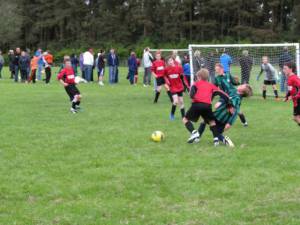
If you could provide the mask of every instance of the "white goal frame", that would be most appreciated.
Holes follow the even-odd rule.
[[[190,44],[189,47],[189,53],[191,73],[191,85],[194,81],[194,71],[195,73],[193,66],[193,48],[229,48],[236,47],[234,48],[249,47],[295,47],[296,49],[296,59],[297,73],[299,77],[300,75],[300,44],[298,43],[276,43],[274,44],[220,44],[212,45]]]

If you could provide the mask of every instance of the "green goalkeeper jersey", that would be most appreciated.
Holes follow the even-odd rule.
[[[216,76],[215,81],[215,85],[230,96],[234,96],[235,95],[237,91],[234,85],[238,85],[240,83],[237,83],[231,75],[230,73],[225,73],[224,75],[220,75]]]

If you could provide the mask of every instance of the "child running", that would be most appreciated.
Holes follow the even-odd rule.
[[[269,63],[269,59],[267,56],[263,56],[262,59],[261,71],[257,77],[257,82],[263,73],[265,74],[264,83],[262,89],[263,90],[262,95],[264,100],[266,99],[267,87],[271,85],[273,89],[276,101],[277,100],[279,100],[279,98],[276,83],[276,71],[274,67]]]
[[[217,94],[221,96],[225,99],[229,100],[228,96],[223,92],[219,90],[216,86],[208,82],[209,78],[209,71],[206,69],[201,69],[196,76],[197,80],[191,88],[190,95],[192,99],[192,105],[188,111],[183,119],[183,123],[187,129],[191,134],[190,138],[188,139],[188,143],[192,143],[199,142],[200,138],[199,131],[194,129],[192,122],[197,122],[201,116],[207,124],[209,124],[211,130],[214,138],[214,146],[218,146],[220,141],[227,143],[224,137],[220,133],[216,125],[215,119],[212,110],[212,100],[213,96]]]
[[[64,87],[67,93],[70,98],[71,103],[72,102],[70,111],[74,114],[76,114],[80,108],[81,99],[81,95],[79,90],[77,88],[75,82],[75,76],[73,68],[70,60],[67,60],[66,59],[64,68],[59,73],[57,78]]]
[[[296,67],[295,63],[286,63],[283,68],[283,71],[288,80],[288,92],[286,96],[285,101],[288,101],[290,98],[293,102],[294,108],[294,120],[300,127],[300,81],[299,77],[295,74],[296,71]]]
[[[174,58],[169,58],[167,64],[168,64],[165,70],[165,83],[169,86],[171,94],[173,99],[171,111],[170,115],[170,119],[172,122],[175,118],[175,113],[177,105],[180,107],[182,119],[185,115],[184,103],[183,99],[184,85],[182,80],[183,78],[183,71],[182,66],[177,63],[176,64]]]
[[[156,59],[153,63],[151,68],[152,74],[155,77],[157,86],[155,92],[156,90],[155,96],[154,103],[157,103],[159,98],[162,87],[163,86],[164,86],[166,90],[171,102],[173,101],[172,95],[168,86],[168,85],[165,84],[165,78],[164,80],[165,72],[165,63],[162,59],[160,51],[158,51],[157,53],[156,51],[155,59]]]

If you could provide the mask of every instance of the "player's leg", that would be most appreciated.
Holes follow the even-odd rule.
[[[182,119],[183,123],[188,131],[189,131],[191,135],[187,142],[190,143],[192,143],[199,142],[200,138],[200,136],[197,130],[196,131],[192,122],[197,122],[200,116],[200,111],[198,110],[202,110],[198,107],[197,108],[197,104],[192,104],[192,105],[188,111],[187,112],[184,118]]]
[[[173,97],[173,101],[171,109],[170,117],[170,121],[171,120],[173,121],[175,118],[175,114],[176,108],[179,103],[179,99],[177,94],[173,94],[172,97]]]
[[[164,86],[166,90],[168,95],[171,102],[173,102],[172,93],[170,91],[170,87],[166,84],[164,84]]]
[[[249,126],[248,125],[248,123],[243,112],[240,111],[238,114],[238,115],[240,119],[240,120],[245,127]]]
[[[163,85],[159,85],[156,87],[155,96],[154,103],[157,103],[161,92],[162,86]]]
[[[279,99],[277,87],[276,82],[272,84],[272,86],[274,93],[276,99]]]
[[[180,108],[181,113],[181,117],[184,118],[185,116],[185,109],[184,104],[183,93],[179,93],[178,96],[179,94],[178,99],[178,104]]]
[[[267,91],[266,89],[266,85],[265,83],[262,87],[262,95],[263,99],[266,99],[266,95]]]

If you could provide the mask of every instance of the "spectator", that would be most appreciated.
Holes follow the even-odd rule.
[[[8,56],[9,62],[9,69],[11,73],[10,79],[13,79],[15,75],[14,60],[14,50],[9,50]]]
[[[137,62],[136,56],[135,52],[131,52],[131,54],[128,60],[128,71],[129,69],[128,75],[129,81],[132,86],[134,83],[134,78],[138,67]]]
[[[244,84],[249,84],[250,76],[252,68],[253,62],[252,58],[249,55],[249,54],[248,50],[244,50],[242,53],[242,57],[239,60],[240,65],[241,69],[241,83]]]
[[[40,53],[37,51],[34,56],[31,60],[31,64],[30,62],[31,68],[31,74],[29,80],[29,82],[31,82],[35,83],[36,81],[36,74],[38,67],[38,62],[40,59]]]
[[[71,54],[71,64],[73,69],[75,73],[75,76],[79,75],[78,74],[78,68],[77,70],[79,63],[79,61],[76,55],[75,54]]]
[[[100,52],[99,52],[96,64],[97,69],[98,73],[98,78],[99,84],[100,86],[104,86],[103,80],[105,69],[105,54],[104,50],[100,50]]]
[[[147,48],[145,48],[143,56],[144,73],[144,80],[143,78],[144,87],[149,87],[147,86],[151,85],[151,69],[153,58],[152,53],[151,55],[150,50],[147,46]]]
[[[137,58],[136,61],[137,59],[137,68],[134,79],[134,84],[136,85],[138,82],[139,70],[139,66],[140,68],[141,63],[140,59]]]
[[[48,49],[44,54],[43,60],[44,58],[45,72],[46,76],[45,83],[47,84],[49,83],[51,79],[51,74],[52,76],[51,71],[52,73],[51,68],[53,64],[53,56],[50,52]]]
[[[38,53],[39,59],[38,63],[37,76],[37,80],[41,81],[42,79],[42,72],[44,64],[44,61],[42,55],[43,57],[42,51],[43,50],[39,48],[37,51]]]
[[[23,83],[27,82],[28,78],[28,69],[30,65],[30,60],[27,56],[25,51],[23,51],[22,50],[21,55],[19,58],[19,66],[21,74],[21,82]]]
[[[201,69],[206,67],[206,63],[204,58],[201,56],[201,52],[198,50],[196,50],[194,54],[193,60],[193,64],[194,74],[198,74],[196,73],[201,70]]]
[[[293,59],[289,52],[287,47],[286,46],[283,50],[283,52],[280,56],[279,59],[280,77],[280,91],[285,93],[286,91],[287,93],[287,80],[285,74],[283,72],[283,68],[286,63],[290,63],[294,60]]]
[[[230,73],[230,67],[232,63],[232,59],[228,53],[227,55],[226,49],[224,49],[222,55],[220,57],[220,62],[224,69],[224,73]]]
[[[20,48],[16,48],[16,49],[13,60],[14,70],[14,81],[17,82],[18,82],[19,76],[19,59],[21,55],[21,50]]]
[[[210,82],[214,84],[215,82],[215,69],[216,59],[215,55],[213,51],[212,50],[209,54],[209,55],[206,61],[207,61],[206,65],[209,72]]]
[[[0,79],[2,79],[2,69],[4,65],[4,61],[5,63],[4,58],[2,54],[2,51],[0,51]]]
[[[114,49],[111,49],[107,60],[109,68],[109,83],[112,84],[117,83],[118,81],[118,72],[119,60],[117,55],[116,54]]]
[[[190,63],[188,58],[186,58],[184,62],[183,69],[183,71],[184,77],[190,87],[191,84],[191,74],[190,67]]]
[[[87,82],[91,82],[93,69],[94,64],[94,60],[93,49],[91,48],[83,54],[83,64],[85,76],[85,78]]]
[[[79,64],[81,72],[81,75],[84,80],[85,78],[84,70],[83,59],[83,53],[81,53],[79,57]]]

